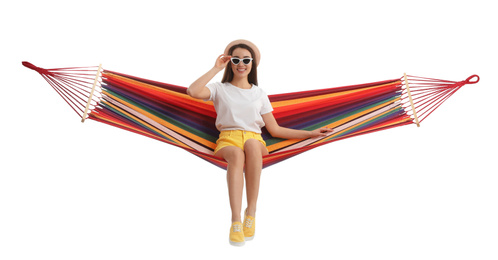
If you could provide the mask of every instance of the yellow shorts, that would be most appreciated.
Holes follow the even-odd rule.
[[[253,132],[241,130],[227,130],[220,132],[219,138],[216,143],[217,147],[215,148],[214,153],[218,152],[222,148],[229,146],[235,146],[240,148],[244,151],[244,145],[247,140],[251,139],[255,139],[262,143],[266,147],[266,143],[262,138],[261,134]]]

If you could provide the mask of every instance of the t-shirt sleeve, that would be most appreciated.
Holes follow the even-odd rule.
[[[263,101],[262,108],[260,114],[263,115],[269,113],[273,111],[273,108],[267,94],[263,91],[263,95],[262,100]]]
[[[216,99],[217,90],[221,83],[219,82],[215,82],[207,85],[206,86],[210,91],[210,96],[209,98],[204,100],[205,101],[214,101],[215,97]]]

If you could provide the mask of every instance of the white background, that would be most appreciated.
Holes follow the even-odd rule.
[[[261,259],[294,257],[314,259],[498,259],[498,180],[496,123],[497,67],[496,7],[489,1],[164,1],[7,1],[1,8],[0,71],[1,75],[0,240],[0,259],[178,259],[215,257],[219,259]],[[265,169],[263,173],[257,217],[257,236],[242,249],[228,245],[230,218],[225,172],[178,148],[90,120],[82,124],[77,116],[38,74],[21,66],[24,60],[45,68],[103,65],[107,69],[186,87],[209,69],[228,42],[240,38],[248,39],[257,44],[263,55],[258,69],[260,86],[270,94],[356,84],[401,77],[406,72],[413,75],[461,81],[473,74],[481,75],[480,84],[463,87],[420,126],[407,126],[329,144]]]

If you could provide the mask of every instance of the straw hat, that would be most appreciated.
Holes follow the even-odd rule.
[[[238,44],[244,44],[248,46],[254,51],[255,55],[255,57],[253,57],[258,67],[260,60],[261,56],[259,50],[256,45],[251,42],[247,40],[240,39],[238,40],[232,41],[232,42],[228,44],[224,52],[224,54],[228,55],[228,52],[231,47]]]

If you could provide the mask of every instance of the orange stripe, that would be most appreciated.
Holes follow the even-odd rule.
[[[397,81],[393,83],[384,84],[376,86],[360,89],[347,91],[339,92],[328,94],[313,96],[312,97],[300,98],[289,100],[272,102],[273,109],[274,108],[284,107],[297,104],[301,104],[318,100],[321,100],[335,97],[339,97],[364,91],[373,89],[378,88],[380,88],[392,85],[396,85],[400,84],[401,81]]]
[[[121,76],[110,73],[107,73],[106,76],[118,82],[122,82],[126,83],[132,87],[139,90],[152,94],[156,96],[160,96],[169,98],[183,104],[183,107],[188,108],[194,106],[204,110],[212,113],[215,112],[214,107],[212,101],[205,101],[193,98],[188,95],[162,88],[149,84],[138,81]]]
[[[320,140],[312,144],[314,144],[328,141],[332,139],[341,133],[348,131],[366,122],[374,120],[398,108],[395,107],[379,115],[369,119],[365,121],[360,122],[350,127],[332,135],[325,139]],[[352,135],[356,135],[360,133],[367,132],[367,130],[363,130],[361,131],[355,132],[351,134],[343,136],[346,137]],[[369,129],[368,131],[379,128],[379,126],[374,126],[370,128],[367,129]]]
[[[124,114],[138,121],[143,122],[143,120],[114,105],[104,100],[103,103],[107,104],[106,105],[110,106]],[[168,141],[178,145],[189,148],[190,147],[186,145],[181,142],[175,138],[167,134],[160,130],[158,130],[158,133],[163,136],[170,139],[172,141]],[[148,135],[150,135],[151,134],[141,131],[143,130],[139,130],[137,131],[145,133]],[[133,127],[132,127],[128,127],[130,128],[137,129]],[[117,123],[120,125],[123,125],[121,124]],[[150,126],[148,123],[146,124]]]
[[[174,143],[162,137],[151,134],[140,129],[127,124],[124,124],[118,121],[113,120],[110,118],[99,115],[97,113],[93,113],[93,116],[102,120],[105,121],[121,126],[125,128],[133,130],[150,137],[153,138],[155,138],[168,143]]]
[[[398,99],[388,101],[377,106],[359,113],[355,114],[352,115],[348,117],[324,126],[330,128],[334,128],[348,122],[358,118],[369,113],[385,106],[389,103],[395,102],[400,100],[400,98],[396,98]],[[269,146],[266,148],[271,152],[288,146],[296,143],[304,139],[288,139]],[[331,134],[331,138],[338,134],[337,132],[336,134],[332,135]]]
[[[216,144],[212,142],[198,136],[190,132],[184,130],[158,117],[142,109],[120,99],[116,97],[109,93],[105,93],[109,96],[113,97],[113,99],[117,100],[121,103],[134,110],[156,122],[175,132],[190,138],[191,139],[196,141],[214,150],[216,146]],[[186,145],[172,137],[171,138],[178,142],[178,144]]]

